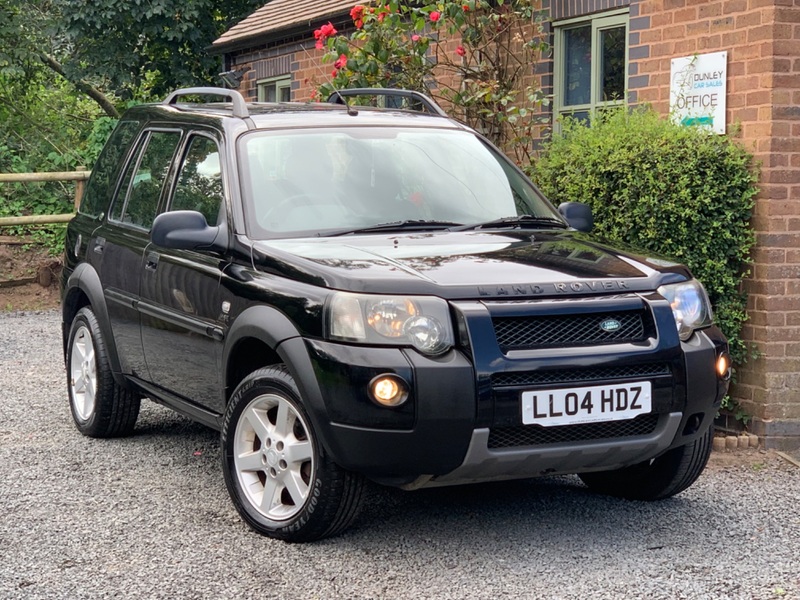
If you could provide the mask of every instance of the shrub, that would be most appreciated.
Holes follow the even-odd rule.
[[[750,250],[756,238],[749,222],[757,189],[757,175],[751,154],[728,137],[713,135],[696,128],[681,127],[661,118],[651,110],[639,109],[631,112],[624,110],[611,111],[594,120],[590,127],[569,120],[563,124],[562,133],[551,140],[531,167],[531,174],[544,193],[557,204],[564,201],[577,201],[590,204],[595,216],[595,233],[604,239],[633,246],[648,254],[659,254],[686,264],[707,289],[715,310],[715,320],[729,339],[733,364],[741,364],[747,360],[748,349],[741,337],[741,329],[746,318],[746,297],[742,290]]]

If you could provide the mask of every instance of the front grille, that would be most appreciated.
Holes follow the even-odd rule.
[[[491,449],[553,444],[638,436],[651,434],[656,428],[659,418],[658,414],[651,413],[628,420],[547,427],[536,425],[528,425],[491,428],[487,447]]]
[[[500,387],[526,386],[583,381],[614,380],[642,378],[646,378],[671,374],[669,365],[662,363],[652,363],[639,365],[626,365],[622,366],[563,370],[556,370],[496,373],[492,377],[492,387]]]
[[[648,325],[645,311],[630,311],[626,312],[567,315],[511,317],[496,317],[492,319],[498,343],[503,351],[527,349],[621,343],[642,341],[646,338]],[[601,324],[613,322],[619,325],[611,332],[602,328]]]

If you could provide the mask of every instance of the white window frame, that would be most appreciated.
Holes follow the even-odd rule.
[[[554,32],[553,106],[554,126],[557,130],[560,118],[579,112],[587,112],[591,115],[597,110],[605,107],[623,105],[627,102],[627,89],[629,61],[629,46],[628,42],[629,26],[629,9],[624,9],[564,20],[553,24]],[[583,27],[588,25],[592,26],[591,46],[592,52],[590,102],[585,104],[564,106],[565,90],[563,89],[565,78],[565,32],[574,28]],[[622,98],[609,100],[601,99],[601,61],[595,57],[601,57],[601,31],[625,25],[625,57],[624,76],[625,86]]]
[[[291,86],[292,80],[291,75],[288,74],[259,80],[256,82],[257,96],[257,102],[267,102],[266,97],[266,88],[272,85],[275,85],[275,95],[276,101],[280,101],[280,94],[283,89],[287,89],[288,91],[289,101],[291,101]]]

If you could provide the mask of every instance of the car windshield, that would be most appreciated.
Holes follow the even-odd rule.
[[[397,223],[398,228],[413,224],[413,229],[474,225],[520,215],[562,220],[558,214],[529,181],[503,156],[470,132],[438,129],[349,127],[345,128],[255,132],[242,135],[238,148],[248,233],[255,239],[316,235],[331,235],[349,230],[356,232],[379,225]]]

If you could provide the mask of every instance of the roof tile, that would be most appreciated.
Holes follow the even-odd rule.
[[[355,0],[272,0],[227,31],[214,42],[212,47],[222,46],[241,41],[253,37],[303,24],[311,25],[313,22],[344,13],[357,4]]]

